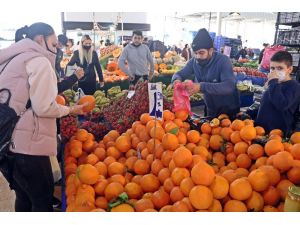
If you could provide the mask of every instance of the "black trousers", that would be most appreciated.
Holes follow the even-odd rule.
[[[9,153],[8,169],[3,174],[9,182],[10,186],[16,193],[15,208],[15,212],[53,212],[52,200],[53,196],[54,188],[54,183],[51,165],[50,160],[48,156],[34,156],[21,154]]]
[[[142,78],[144,81],[147,80],[148,80],[148,75],[141,75],[143,76],[139,75],[135,75],[135,77],[133,81],[130,81],[130,85],[136,85],[138,81]]]

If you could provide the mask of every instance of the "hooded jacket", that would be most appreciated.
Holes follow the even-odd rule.
[[[15,128],[12,138],[13,144],[10,150],[15,153],[31,155],[38,155],[47,156],[56,155],[57,150],[56,129],[56,118],[69,114],[69,107],[58,105],[55,100],[57,95],[57,78],[54,70],[55,66],[55,55],[45,49],[35,42],[29,39],[25,39],[16,43],[5,49],[0,50],[0,71],[3,71],[0,75],[0,89],[5,88],[9,89],[12,95],[9,104],[16,112],[18,115],[22,114]],[[30,98],[31,107],[26,110],[26,104]]]

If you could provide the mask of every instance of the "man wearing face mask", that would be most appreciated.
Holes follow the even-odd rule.
[[[204,99],[207,109],[207,115],[211,117],[215,117],[223,113],[233,117],[240,111],[239,93],[236,87],[236,79],[234,75],[232,65],[229,58],[224,55],[214,51],[213,45],[213,41],[206,29],[200,29],[193,41],[192,46],[194,57],[189,60],[185,67],[177,73],[173,75],[172,80],[173,83],[184,81],[194,74],[194,81],[193,88],[188,90],[191,95],[195,93],[202,92],[204,95]]]
[[[132,43],[127,45],[124,49],[119,59],[118,65],[121,70],[130,77],[131,84],[134,85],[137,83],[140,78],[142,78],[145,80],[151,80],[154,73],[154,67],[153,58],[149,49],[147,45],[142,44],[143,40],[143,36],[141,31],[134,31],[132,37]],[[126,67],[126,61],[128,64],[128,70]],[[150,72],[148,69],[148,65],[150,65]]]
[[[293,63],[292,55],[288,52],[284,51],[280,51],[275,53],[271,59],[270,66],[271,73],[268,76],[268,87],[262,98],[261,104],[256,121],[256,125],[263,126],[267,133],[274,129],[281,129],[287,137],[293,130],[295,123],[295,116],[298,111],[300,102],[300,86],[298,82],[294,80],[292,80],[290,75],[293,70],[292,61]]]

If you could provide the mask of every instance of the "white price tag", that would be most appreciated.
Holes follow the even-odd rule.
[[[163,116],[163,99],[162,88],[162,84],[160,83],[148,83],[149,102],[149,115],[156,118],[157,119],[162,120]]]
[[[135,92],[136,91],[129,91],[127,97],[129,99],[130,99],[134,96]]]

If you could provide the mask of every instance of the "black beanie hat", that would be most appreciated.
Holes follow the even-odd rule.
[[[59,36],[57,37],[59,42],[64,46],[66,46],[68,41],[68,40],[67,36],[66,36],[62,34],[59,34],[61,35],[57,35]]]
[[[213,41],[208,32],[205,28],[203,28],[199,30],[194,39],[192,43],[192,47],[193,51],[198,51],[200,49],[208,49],[213,48]]]

